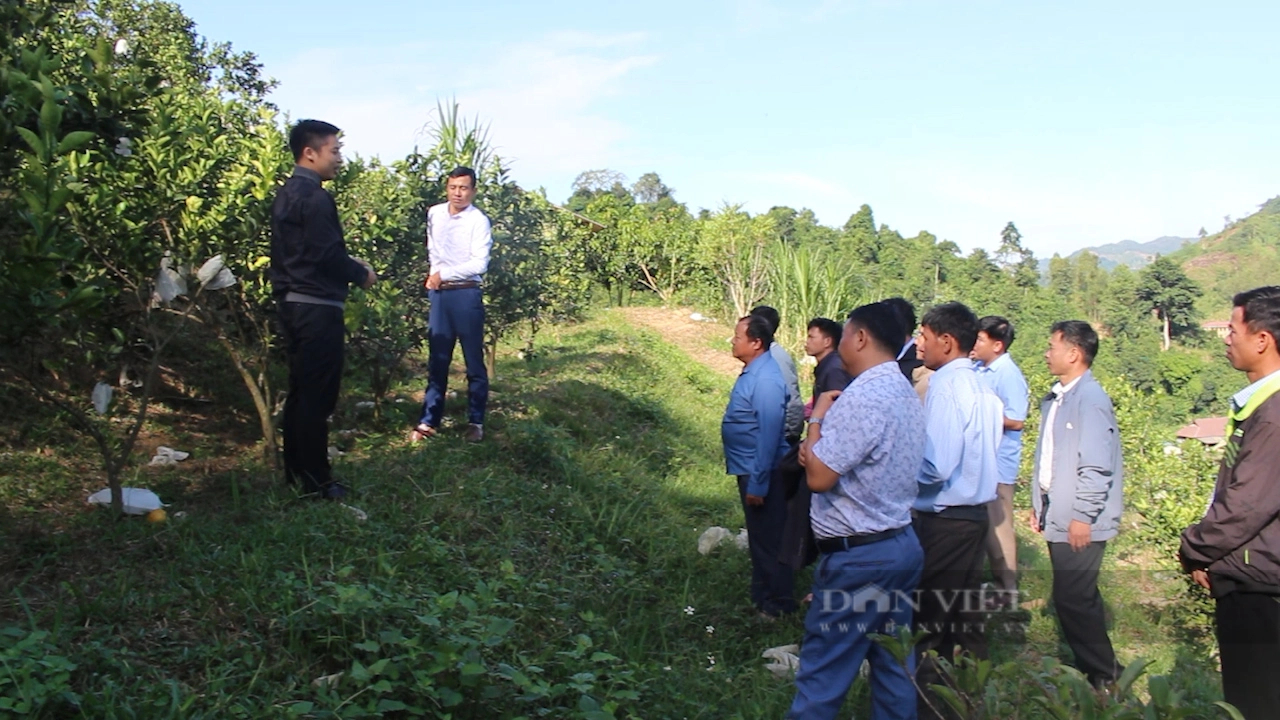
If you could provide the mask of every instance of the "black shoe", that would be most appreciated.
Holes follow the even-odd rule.
[[[334,500],[344,500],[349,494],[348,489],[340,483],[335,481],[330,483],[322,489],[320,495],[323,499]]]

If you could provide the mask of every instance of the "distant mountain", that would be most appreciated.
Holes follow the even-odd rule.
[[[1084,248],[1073,253],[1068,257],[1073,258],[1084,252],[1091,252],[1099,257],[1099,265],[1109,271],[1119,265],[1125,265],[1134,269],[1141,268],[1153,261],[1156,255],[1165,255],[1177,251],[1187,244],[1196,242],[1194,238],[1185,238],[1170,236],[1165,236],[1146,242],[1128,240],[1091,247]],[[1042,258],[1039,263],[1042,274],[1048,271],[1049,258]]]

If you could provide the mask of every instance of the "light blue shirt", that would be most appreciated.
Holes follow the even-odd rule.
[[[1003,417],[1015,421],[1025,421],[1028,412],[1029,400],[1028,386],[1022,373],[1011,357],[1005,352],[989,366],[978,364],[979,376],[1004,404]],[[1022,431],[1004,429],[998,451],[999,483],[1015,484],[1020,469],[1022,445]]]
[[[941,367],[931,376],[925,403],[926,435],[924,457],[918,477],[919,493],[913,508],[919,511],[936,512],[952,507],[982,505],[995,499],[999,477],[997,453],[1003,430],[1003,406],[998,397],[978,379],[973,363],[967,358],[958,358]]]
[[[853,380],[824,416],[821,437],[812,449],[813,455],[841,476],[830,490],[812,495],[810,518],[814,535],[820,539],[881,532],[907,526],[911,521],[910,511],[917,492],[916,478],[924,455],[925,431],[924,412],[916,393],[895,362],[886,362],[867,370]]]
[[[1269,380],[1276,375],[1280,375],[1280,371],[1276,371],[1252,383],[1231,397],[1232,409],[1237,412],[1244,407],[1255,393]]]
[[[767,494],[772,470],[789,449],[783,434],[787,390],[782,374],[767,351],[747,364],[735,383],[722,420],[722,439],[726,462],[726,471],[730,474],[748,477],[747,494],[763,497]]]

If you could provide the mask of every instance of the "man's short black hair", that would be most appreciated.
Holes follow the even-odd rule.
[[[958,302],[947,302],[933,307],[925,313],[919,324],[928,328],[936,335],[949,335],[957,341],[960,350],[966,355],[972,350],[977,338],[978,326],[978,318],[967,306]]]
[[[1098,350],[1099,344],[1098,335],[1086,321],[1068,320],[1055,323],[1051,328],[1051,335],[1061,334],[1063,341],[1079,349],[1083,355],[1086,365],[1091,367]]]
[[[1233,298],[1233,307],[1241,307],[1243,311],[1243,318],[1252,333],[1267,331],[1277,343],[1280,343],[1280,286],[1264,286],[1236,294]]]
[[[917,320],[914,306],[907,299],[900,297],[893,297],[882,301],[894,310],[895,314],[899,317],[899,321],[903,328],[900,337],[904,339],[912,337],[916,328]]]
[[[842,328],[840,324],[830,319],[819,317],[811,320],[808,324],[807,329],[810,330],[817,328],[821,333],[832,341],[833,348],[839,345],[842,333]]]
[[[774,340],[774,328],[769,324],[767,319],[758,315],[748,315],[740,318],[739,322],[746,321],[745,335],[750,339],[762,341],[762,350],[768,351]]]
[[[477,185],[476,174],[474,170],[468,167],[460,166],[453,170],[448,174],[447,179],[466,177],[470,178],[472,189],[476,189]]]
[[[309,147],[318,150],[325,142],[327,138],[338,135],[341,131],[338,127],[326,122],[310,119],[305,119],[300,121],[290,130],[289,141],[289,146],[294,158],[295,162],[301,159],[304,149]]]
[[[1007,352],[1015,337],[1014,327],[1010,321],[1005,318],[993,315],[984,317],[979,320],[978,327],[979,332],[984,333],[993,341],[1003,342],[1004,351]]]
[[[753,316],[758,316],[764,318],[769,324],[772,333],[776,333],[780,323],[780,317],[779,313],[775,308],[765,305],[761,305],[753,308],[749,314]]]
[[[858,306],[849,315],[847,321],[853,331],[860,329],[866,330],[878,348],[895,357],[901,348],[901,314],[888,300]]]

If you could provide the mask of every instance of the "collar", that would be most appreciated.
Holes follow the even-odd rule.
[[[750,362],[746,364],[740,374],[741,375],[745,375],[750,373],[757,369],[760,362],[763,358],[771,358],[770,352],[767,348],[766,350]]]
[[[898,354],[895,360],[902,360],[907,353],[915,344],[914,337],[907,340]]]
[[[967,357],[960,357],[946,363],[935,371],[935,375],[939,375],[948,374],[952,372],[975,369],[974,362]]]
[[[1064,386],[1061,382],[1056,382],[1052,388],[1051,393],[1056,400],[1061,400],[1065,395],[1078,385],[1083,378],[1089,375],[1091,371],[1086,371],[1086,373],[1079,376],[1068,383]]]
[[[308,168],[299,165],[295,165],[293,173],[293,176],[300,177],[310,180],[318,184],[322,183],[322,178],[314,171]]]
[[[999,365],[1013,362],[1006,351],[998,357],[989,365],[975,363],[975,367],[982,369],[989,372],[994,372]]]
[[[889,375],[891,376],[895,374],[900,376],[902,372],[895,361],[887,361],[867,369],[861,374],[854,379],[854,383],[863,382],[873,379],[882,375]]]
[[[447,201],[444,204],[446,215],[450,218],[460,218],[469,213],[475,209],[474,204],[470,204],[461,210],[456,214],[450,213],[450,207]]]
[[[1275,380],[1280,381],[1280,371],[1276,371],[1252,383],[1234,395],[1231,400],[1233,411],[1238,412],[1247,405],[1250,399],[1270,381]]]

